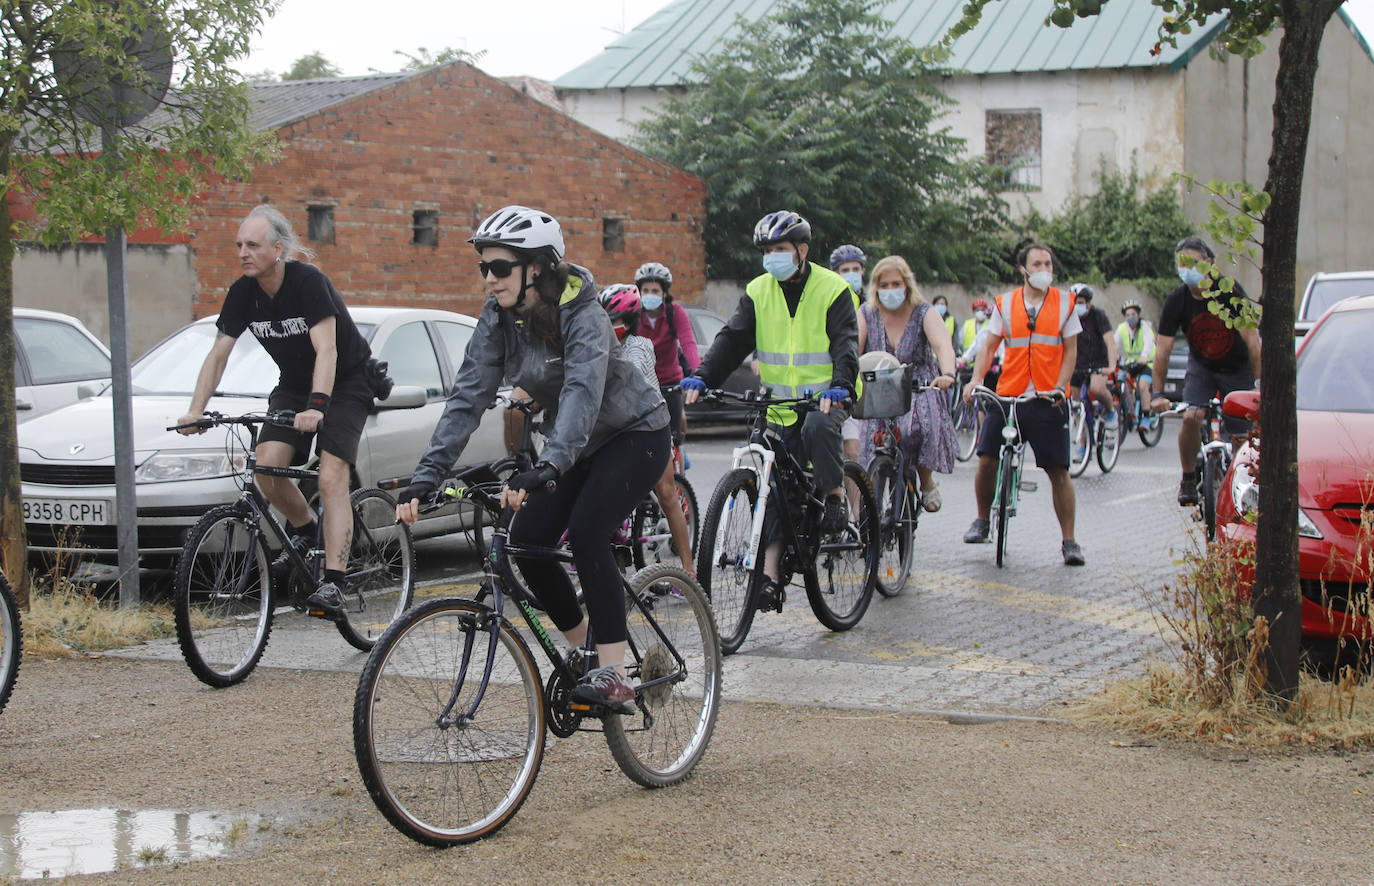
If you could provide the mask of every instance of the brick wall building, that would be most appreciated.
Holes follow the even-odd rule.
[[[469,65],[454,63],[419,73],[257,85],[257,125],[275,130],[283,146],[280,161],[263,169],[247,184],[227,183],[207,194],[192,224],[197,283],[193,306],[196,317],[214,313],[239,271],[234,244],[238,224],[252,205],[268,201],[282,211],[317,255],[314,259],[351,303],[434,307],[476,313],[484,296],[475,254],[466,239],[484,216],[506,204],[521,203],[547,210],[563,224],[568,259],[591,269],[599,283],[628,281],[639,264],[651,259],[667,263],[675,273],[675,292],[689,300],[705,288],[705,263],[700,228],[705,216],[705,185],[696,177],[625,146]]]

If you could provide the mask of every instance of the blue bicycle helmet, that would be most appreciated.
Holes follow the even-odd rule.
[[[808,221],[797,213],[789,210],[782,210],[767,214],[756,224],[753,234],[753,242],[756,248],[764,248],[775,243],[786,241],[797,243],[809,243],[811,236],[811,227]]]
[[[855,260],[866,267],[867,261],[866,256],[860,248],[851,244],[843,244],[832,251],[829,260],[829,268],[834,271],[841,264]]]

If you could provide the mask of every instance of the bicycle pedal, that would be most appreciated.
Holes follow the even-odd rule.
[[[1022,480],[1019,484],[1020,491],[1027,492],[1035,492],[1038,487],[1037,481]]]

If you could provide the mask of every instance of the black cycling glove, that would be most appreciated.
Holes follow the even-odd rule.
[[[398,504],[408,504],[414,499],[418,499],[422,506],[432,503],[437,489],[433,483],[423,482],[413,483],[397,491],[396,496]]]
[[[531,470],[514,475],[505,483],[510,490],[530,492],[544,490],[548,484],[557,480],[559,475],[558,468],[549,462],[541,462]]]

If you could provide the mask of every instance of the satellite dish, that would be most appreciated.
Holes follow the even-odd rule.
[[[170,83],[173,64],[170,38],[159,17],[154,14],[148,23],[123,41],[123,51],[135,67],[144,72],[142,77],[112,77],[97,59],[88,54],[83,41],[69,41],[55,48],[51,55],[55,76],[77,115],[83,120],[103,127],[122,128],[141,121],[160,104]]]

